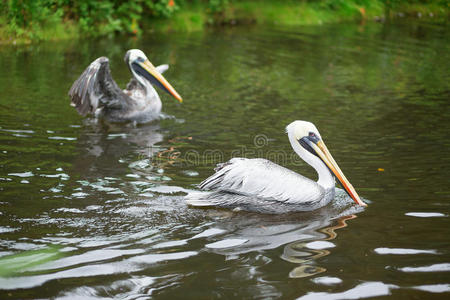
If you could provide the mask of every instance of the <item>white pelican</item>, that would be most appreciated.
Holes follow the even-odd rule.
[[[89,65],[81,75],[73,84],[69,92],[69,96],[71,99],[71,105],[77,109],[78,113],[84,116],[89,113],[93,113],[98,117],[103,117],[110,122],[126,122],[130,121],[138,123],[145,123],[159,118],[162,105],[161,101],[157,93],[152,84],[160,88],[175,97],[178,101],[183,102],[181,97],[161,74],[168,69],[168,65],[162,65],[155,68],[140,49],[130,49],[126,54],[124,58],[125,62],[128,66],[133,76],[125,90],[121,90],[111,76],[110,71],[108,58],[102,57],[98,58]]]
[[[314,181],[265,159],[233,158],[227,162],[218,165],[214,174],[200,183],[199,188],[211,191],[210,193],[194,193],[186,199],[187,203],[193,206],[245,207],[256,205],[266,206],[283,205],[290,205],[294,211],[310,211],[327,205],[335,197],[335,177],[353,200],[361,206],[366,206],[342,172],[326,147],[315,125],[306,121],[295,121],[288,125],[286,129],[291,146],[300,157],[318,172],[318,182]]]

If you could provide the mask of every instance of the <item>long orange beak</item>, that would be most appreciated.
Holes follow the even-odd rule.
[[[341,170],[328,150],[326,146],[322,140],[320,140],[316,143],[310,143],[310,145],[322,160],[336,177],[342,186],[352,199],[358,204],[362,206],[367,206],[367,204],[362,201],[357,193],[353,187],[347,179]]]
[[[165,78],[158,72],[151,62],[148,59],[143,62],[139,62],[139,65],[147,72],[149,76],[145,76],[152,84],[157,86],[163,90],[170,94],[181,103],[183,101],[181,97]]]

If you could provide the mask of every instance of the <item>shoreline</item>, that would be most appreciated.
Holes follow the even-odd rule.
[[[269,3],[257,1],[246,1],[232,2],[221,11],[213,13],[203,4],[189,4],[179,9],[169,18],[149,18],[129,32],[118,31],[106,32],[104,24],[97,25],[93,34],[83,33],[80,24],[72,20],[53,20],[48,23],[26,29],[20,29],[20,34],[11,34],[13,30],[6,20],[4,16],[0,16],[0,45],[11,45],[32,44],[44,41],[55,41],[73,39],[78,39],[86,37],[96,37],[121,34],[138,37],[142,35],[157,32],[191,32],[200,31],[213,27],[241,26],[250,24],[265,25],[299,26],[304,25],[318,25],[348,22],[383,22],[400,19],[405,20],[420,20],[440,24],[447,24],[449,15],[448,10],[443,6],[435,4],[400,4],[393,8],[387,9],[382,1],[376,0],[363,7],[350,1],[346,8],[335,10],[318,6],[317,3],[301,2],[287,2],[274,1]]]

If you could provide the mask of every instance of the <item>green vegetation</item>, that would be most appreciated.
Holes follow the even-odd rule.
[[[195,31],[211,25],[230,25],[246,23],[293,25],[318,24],[345,21],[381,20],[397,16],[404,17],[411,16],[444,21],[448,19],[448,1],[443,0],[284,0],[265,1],[263,0],[137,0],[133,1],[113,0],[0,0],[0,43],[9,43],[76,38],[82,36],[100,36],[118,33],[126,33],[137,36],[148,30],[169,31]]]

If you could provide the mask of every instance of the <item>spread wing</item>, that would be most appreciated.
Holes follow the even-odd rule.
[[[89,113],[93,113],[98,107],[107,106],[113,108],[121,108],[128,101],[124,101],[128,96],[123,93],[111,76],[108,57],[100,57],[94,61],[88,66],[77,80],[73,84],[68,94],[71,99],[71,105],[77,109],[78,113],[84,116]]]
[[[290,170],[280,166],[268,160],[259,159],[234,158],[227,162],[220,165],[215,169],[216,173],[203,181],[199,187],[206,190],[224,192],[278,201],[286,203],[305,204],[311,204],[321,199],[325,193],[324,189],[315,182],[296,173]]]
[[[161,74],[168,70],[169,69],[169,65],[167,64],[162,64],[164,65],[160,65],[156,67],[156,70]]]

